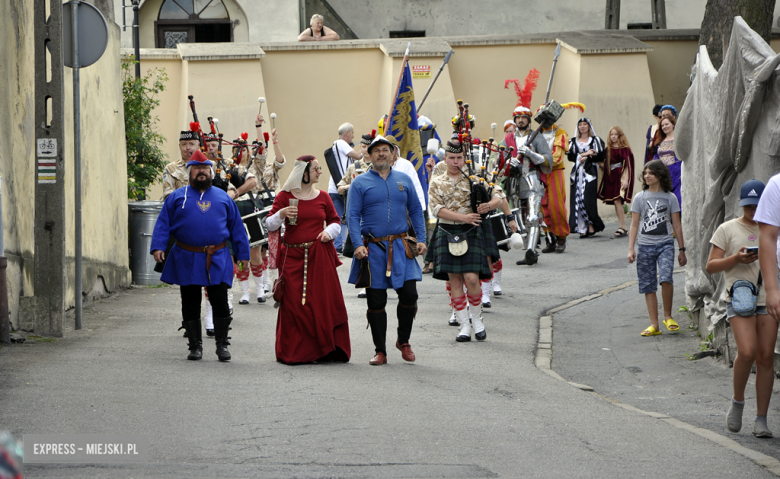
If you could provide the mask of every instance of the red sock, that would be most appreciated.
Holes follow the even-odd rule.
[[[260,277],[262,276],[265,269],[265,264],[266,266],[267,262],[266,260],[263,264],[259,265],[250,264],[251,268],[252,275],[256,277]]]
[[[497,262],[493,263],[493,265],[492,272],[495,273],[500,272],[503,268],[502,260],[500,258]]]
[[[458,311],[460,311],[465,310],[467,305],[466,297],[464,294],[463,296],[457,297],[453,297],[452,300],[453,307]],[[481,301],[481,297],[480,295],[480,299]]]
[[[468,301],[471,306],[480,306],[482,303],[482,298],[481,293],[476,295],[473,295],[469,293],[467,293],[467,295]]]
[[[247,281],[249,278],[249,270],[244,270],[242,271],[238,271],[236,272],[236,276],[239,280],[240,281]]]
[[[445,281],[446,289],[447,292],[450,300],[450,307],[454,307],[453,302],[451,286],[451,284],[449,281]]]

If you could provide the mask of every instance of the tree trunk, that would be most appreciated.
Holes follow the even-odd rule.
[[[700,31],[699,45],[705,45],[713,65],[717,70],[722,65],[732,29],[734,16],[741,16],[749,26],[769,43],[775,4],[775,0],[708,0],[706,5],[705,12]]]

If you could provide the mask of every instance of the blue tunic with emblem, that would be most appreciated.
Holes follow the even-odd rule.
[[[425,242],[425,228],[423,212],[412,181],[408,175],[391,169],[386,180],[373,169],[356,178],[352,183],[348,197],[347,212],[347,225],[360,225],[360,228],[350,227],[349,232],[352,241],[356,248],[364,243],[361,235],[367,239],[370,232],[376,238],[408,232],[407,212],[412,225],[421,242]],[[393,260],[390,277],[386,277],[387,261],[387,253],[380,248],[378,243],[368,243],[368,255],[371,278],[371,289],[400,289],[406,281],[412,280],[421,281],[422,276],[420,267],[416,259],[407,259],[402,239],[395,239],[393,243]],[[356,284],[360,261],[353,259],[348,283]],[[383,242],[385,249],[389,247],[388,242]]]
[[[216,245],[231,240],[237,260],[248,260],[250,256],[248,237],[238,209],[234,201],[221,189],[210,187],[202,194],[190,185],[177,189],[167,197],[155,225],[150,251],[159,250],[165,251],[170,235],[180,242],[190,246],[203,246]],[[160,281],[171,284],[208,286],[223,283],[233,285],[233,264],[228,248],[222,248],[213,255],[209,275],[206,270],[206,254],[187,251],[174,245],[167,258]]]

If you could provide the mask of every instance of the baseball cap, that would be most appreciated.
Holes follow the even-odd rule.
[[[764,183],[758,180],[753,179],[745,182],[741,188],[739,206],[753,205],[757,205],[765,187]]]

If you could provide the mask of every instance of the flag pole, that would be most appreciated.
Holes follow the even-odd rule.
[[[390,129],[392,121],[392,114],[395,107],[395,103],[399,92],[401,83],[406,65],[407,64],[410,50],[411,42],[409,42],[403,58],[401,66],[398,80],[397,85],[391,98],[391,104],[389,113],[385,125],[384,132],[384,136],[388,136]]]

